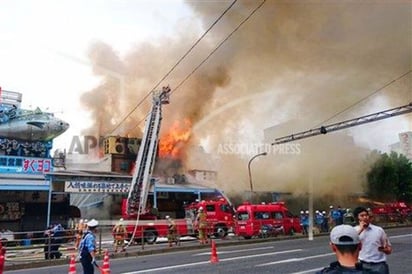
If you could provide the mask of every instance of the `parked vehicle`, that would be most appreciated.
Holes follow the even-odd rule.
[[[6,229],[2,229],[0,232],[0,240],[2,245],[5,246],[6,246],[15,241],[15,239],[14,232],[10,230]]]
[[[194,202],[186,206],[185,210],[187,218],[191,218],[194,223],[195,217],[200,207],[205,209],[208,226],[208,232],[209,236],[213,236],[217,238],[223,238],[227,236],[229,232],[234,230],[234,217],[235,211],[229,202],[225,198],[221,198],[216,200],[203,200],[198,202]],[[195,228],[196,235],[197,232]]]
[[[411,219],[412,213],[412,207],[409,206],[404,202],[397,201],[392,203],[385,203],[379,206],[374,206],[371,210],[376,222],[396,222],[403,223]]]
[[[201,206],[206,209],[209,236],[214,236],[220,238],[227,236],[228,232],[234,230],[234,210],[228,201],[224,199],[216,199],[218,200],[213,200],[194,202],[185,207],[185,218],[178,218],[174,219],[179,237],[184,236],[196,236],[198,233],[195,224],[195,218],[198,210]],[[143,238],[145,242],[150,244],[155,243],[158,237],[167,237],[168,227],[167,219],[160,219],[155,215],[148,213],[141,215],[137,224],[135,217],[126,214],[126,201],[124,201],[122,208],[123,217],[125,221],[128,238],[129,239],[133,238],[137,243],[141,243]]]
[[[249,239],[255,236],[275,236],[279,234],[292,235],[295,233],[301,233],[302,229],[299,218],[291,213],[286,207],[284,202],[278,202],[266,204],[250,204],[248,201],[237,207],[235,218],[236,219],[235,228],[235,235]]]

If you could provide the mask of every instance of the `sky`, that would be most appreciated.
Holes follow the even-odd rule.
[[[58,117],[70,123],[71,127],[67,132],[54,140],[54,147],[69,149],[73,136],[81,134],[81,130],[88,127],[90,122],[88,118],[90,114],[79,102],[81,94],[97,85],[101,79],[93,73],[91,64],[87,54],[90,45],[98,40],[109,44],[121,55],[126,53],[133,45],[165,35],[172,35],[176,22],[191,15],[188,8],[179,0],[142,0],[102,1],[98,0],[84,1],[77,0],[71,1],[54,1],[50,0],[30,1],[26,0],[10,1],[1,1],[0,18],[0,58],[1,62],[0,71],[0,85],[4,90],[15,91],[23,94],[22,106],[26,108],[40,108],[54,113]]]
[[[84,134],[96,136],[118,135],[127,136],[142,136],[141,122],[149,110],[150,101],[137,105],[155,86],[170,85],[173,92],[170,105],[164,107],[162,131],[167,132],[177,124],[190,129],[189,138],[180,144],[185,149],[184,164],[187,169],[210,169],[218,171],[220,187],[227,191],[249,189],[247,162],[257,151],[253,149],[278,137],[408,104],[412,99],[412,28],[411,2],[374,0],[362,1],[273,1],[238,0],[182,61],[178,62],[233,1],[122,0],[118,1],[1,1],[0,18],[0,86],[4,89],[23,93],[23,106],[47,108],[72,125],[68,131],[54,140],[54,148],[69,148],[73,136]],[[271,150],[267,157],[257,159],[253,164],[257,189],[276,189],[284,191],[303,192],[302,183],[307,181],[308,173],[315,177],[315,188],[327,193],[359,191],[366,169],[365,158],[370,150],[388,151],[390,145],[399,141],[399,133],[412,130],[412,113],[302,141],[295,147],[284,147],[282,151]],[[197,154],[199,143],[213,156],[201,161]],[[273,133],[264,140],[266,128],[274,128]],[[169,75],[170,69],[178,63],[176,67]],[[135,108],[133,115],[126,116]]]

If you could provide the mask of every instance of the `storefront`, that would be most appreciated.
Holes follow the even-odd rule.
[[[13,156],[2,156],[0,158],[0,228],[15,231],[20,231],[32,229],[44,229],[47,223],[47,211],[49,200],[50,183],[45,177],[44,173],[52,170],[51,159],[45,158],[37,158]],[[31,227],[28,220],[34,221],[35,226]]]

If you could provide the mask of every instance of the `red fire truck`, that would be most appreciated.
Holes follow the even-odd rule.
[[[396,201],[397,202],[389,203],[382,203],[381,205],[372,207],[371,209],[375,220],[377,222],[397,222],[402,223],[408,220],[412,215],[412,208],[405,203],[404,202]]]
[[[145,212],[139,216],[137,220],[136,215],[132,215],[127,213],[127,200],[123,198],[122,205],[122,214],[128,235],[127,240],[133,239],[134,242],[138,243],[142,243],[143,239],[146,243],[151,244],[155,243],[158,237],[167,237],[168,229],[168,224],[166,219],[159,219],[156,215],[151,212]],[[177,234],[180,236],[195,236],[194,226],[192,220],[187,218],[182,219],[174,219],[177,229]]]
[[[276,235],[280,233],[287,235],[292,235],[295,233],[301,233],[302,229],[299,218],[291,213],[286,207],[284,202],[277,202],[266,204],[250,204],[248,201],[237,207],[235,218],[236,219],[235,230],[235,235],[244,237],[245,239],[249,239],[255,236],[272,235]]]
[[[180,236],[191,236],[195,237],[198,233],[195,224],[195,220],[197,212],[200,207],[204,208],[207,214],[207,220],[209,227],[209,235],[219,238],[225,237],[228,233],[234,229],[234,210],[228,201],[222,198],[223,199],[194,202],[186,206],[185,211],[185,218],[181,219],[175,219],[177,230],[177,234]],[[132,238],[133,233],[135,242],[141,242],[143,238],[144,241],[150,244],[154,243],[158,237],[166,237],[168,230],[168,224],[166,219],[158,219],[157,216],[149,212],[147,212],[141,215],[137,223],[136,222],[136,217],[127,213],[127,200],[124,198],[122,205],[122,215],[125,221],[128,234],[128,239]]]
[[[217,238],[222,238],[226,237],[229,232],[234,230],[234,216],[235,212],[233,208],[229,202],[225,198],[221,198],[217,200],[204,200],[197,202],[192,203],[186,206],[185,210],[186,214],[186,218],[189,218],[194,221],[197,213],[201,206],[205,211],[207,216],[208,228],[208,234]],[[196,235],[198,231],[195,229]]]

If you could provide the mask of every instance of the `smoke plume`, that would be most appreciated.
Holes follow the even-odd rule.
[[[189,119],[193,127],[191,137],[183,146],[186,153],[183,162],[186,169],[195,169],[201,166],[218,171],[218,185],[227,193],[249,191],[248,162],[252,156],[262,151],[240,153],[239,146],[250,148],[255,144],[270,143],[275,138],[316,127],[325,122],[331,123],[405,104],[412,101],[410,73],[356,106],[330,120],[337,113],[359,102],[392,80],[411,70],[411,11],[408,1],[392,3],[381,1],[327,1],[266,1],[209,59],[182,84],[183,80],[260,4],[256,1],[238,1],[194,50],[161,85],[171,85],[171,104],[163,108],[162,134],[166,134],[174,122]],[[150,108],[150,95],[142,104],[137,105],[197,39],[199,30],[192,24],[176,26],[176,29],[186,29],[185,33],[178,32],[172,37],[163,37],[157,41],[139,44],[122,59],[109,45],[98,43],[91,46],[89,54],[96,73],[102,76],[101,85],[83,95],[83,102],[94,118],[94,125],[88,131],[102,135],[142,136],[143,121]],[[299,194],[307,192],[310,179],[318,195],[352,193],[362,190],[365,154],[368,152],[354,141],[366,131],[348,130],[299,142],[299,153],[281,153],[270,146],[268,155],[251,162],[254,191],[285,191]],[[193,21],[199,19],[206,30],[230,3],[225,1],[186,1],[194,13]],[[382,124],[392,128],[394,124],[412,126],[410,114]],[[205,154],[202,161],[194,154],[200,144],[206,144],[209,154]],[[284,125],[282,131],[272,133],[264,139],[263,130],[280,124]],[[136,110],[125,120],[121,120],[137,106]],[[379,137],[367,137],[372,141],[379,141]]]

